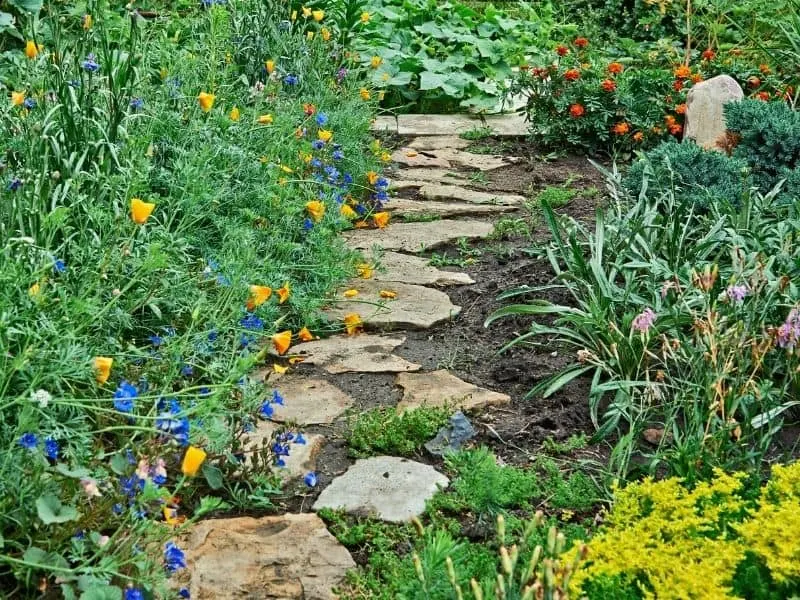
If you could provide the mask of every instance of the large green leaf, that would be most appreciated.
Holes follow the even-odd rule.
[[[23,39],[23,37],[14,25],[14,17],[9,13],[0,11],[0,35],[7,34],[21,40]]]
[[[84,591],[80,596],[80,600],[121,600],[122,596],[122,591],[119,587],[110,585],[100,584],[91,587]]]
[[[41,9],[43,5],[43,0],[8,0],[9,5],[13,6],[22,12],[29,13],[37,14]]]
[[[60,499],[54,495],[50,494],[46,494],[39,497],[36,501],[36,505],[38,516],[45,524],[60,523],[76,520],[79,515],[78,511],[74,507],[62,505]]]
[[[458,86],[454,85],[454,78],[449,75],[428,71],[423,71],[420,75],[420,90],[428,90],[441,89],[447,94],[453,96],[460,95],[462,91]]]

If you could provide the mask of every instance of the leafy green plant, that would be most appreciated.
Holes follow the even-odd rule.
[[[386,454],[407,456],[419,451],[423,444],[433,438],[441,427],[446,424],[451,413],[449,409],[423,406],[400,414],[394,407],[375,408],[358,414],[350,423],[346,439],[352,453],[356,456],[367,456],[377,454]]]

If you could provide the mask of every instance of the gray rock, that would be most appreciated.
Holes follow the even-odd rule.
[[[348,395],[337,387],[323,379],[299,377],[295,374],[281,379],[276,387],[284,399],[284,405],[273,404],[274,413],[270,419],[277,422],[293,422],[300,426],[331,423],[348,408],[354,404],[354,400]]]
[[[351,298],[340,298],[333,307],[323,311],[325,315],[334,320],[342,320],[346,314],[358,313],[367,329],[395,330],[408,328],[417,329],[426,329],[457,316],[462,308],[452,304],[448,295],[441,291],[426,287],[396,282],[391,284],[370,280],[358,279],[350,281],[348,288],[358,290],[358,295]],[[396,297],[389,299],[382,297],[383,291],[395,293]]]
[[[723,110],[725,103],[741,100],[744,96],[742,89],[734,79],[726,75],[720,75],[696,84],[689,91],[687,97],[687,107],[684,134],[684,139],[691,139],[703,148],[722,150],[716,145],[726,132]]]
[[[501,194],[489,192],[477,191],[453,185],[430,184],[421,187],[419,191],[420,195],[431,200],[452,201],[456,201],[479,204],[503,205],[508,206],[518,206],[525,202],[526,198],[524,196],[512,194]]]
[[[404,522],[423,513],[425,509],[425,502],[431,498],[440,487],[444,488],[449,485],[449,479],[430,466],[399,457],[379,456],[366,459],[359,460],[342,475],[333,480],[329,486],[324,489],[313,506],[313,510],[317,511],[323,508],[343,509],[349,513],[364,514],[371,514],[382,520],[390,522]]]
[[[402,189],[410,187],[419,187],[428,183],[439,183],[455,185],[472,185],[473,183],[469,178],[469,172],[448,169],[436,168],[408,168],[396,171],[392,176],[391,181],[391,187],[395,189]]]
[[[527,135],[529,127],[525,120],[524,115],[515,114],[501,115],[487,115],[482,119],[476,115],[465,114],[451,115],[431,115],[407,114],[398,116],[396,122],[393,118],[382,118],[373,125],[373,129],[395,131],[400,135],[411,136],[457,135],[487,126],[491,129],[493,135],[507,137],[523,137]]]
[[[505,204],[497,204],[468,202],[450,202],[433,200],[427,201],[414,200],[403,198],[394,198],[385,205],[385,210],[400,215],[408,215],[413,216],[424,215],[440,217],[492,215],[499,214],[516,210],[516,206]],[[476,195],[481,192],[471,192]]]
[[[410,252],[418,252],[437,247],[457,240],[461,238],[478,239],[487,237],[493,231],[493,225],[489,222],[474,220],[460,220],[456,221],[442,221],[407,223],[396,223],[384,229],[374,230],[359,229],[347,231],[342,234],[348,246],[353,249],[366,250],[376,246],[386,250],[400,250]]]
[[[204,520],[193,525],[182,544],[186,553],[187,569],[178,572],[174,578],[177,585],[186,585],[194,600],[240,600],[244,598],[282,600],[331,600],[334,596],[332,590],[341,584],[347,571],[356,566],[348,551],[329,533],[323,521],[313,514],[306,513],[256,518],[248,517]]]
[[[409,147],[418,150],[438,150],[446,148],[460,149],[464,149],[471,145],[471,141],[458,136],[450,135],[434,135],[430,136],[425,136],[417,137],[409,143]]]
[[[289,456],[284,457],[285,466],[274,468],[277,475],[284,481],[289,481],[301,478],[310,471],[316,471],[316,459],[325,442],[325,437],[320,434],[311,434],[303,432],[306,443],[302,444],[289,443]],[[243,449],[245,453],[245,462],[248,466],[252,464],[253,455],[266,446],[270,446],[276,432],[280,429],[279,425],[270,421],[259,421],[254,429],[243,438]]]
[[[385,271],[379,269],[374,272],[373,279],[380,282],[403,282],[408,284],[446,286],[451,285],[466,285],[475,283],[471,277],[464,273],[440,270],[429,265],[428,260],[413,255],[391,252],[384,252],[379,260],[379,264]]]
[[[339,335],[324,339],[298,344],[292,348],[292,353],[305,358],[304,364],[317,365],[332,374],[351,373],[408,372],[420,370],[421,365],[413,363],[393,354],[393,350],[405,342],[405,336],[385,336],[365,334],[354,336]]]
[[[391,157],[392,161],[401,165],[412,167],[429,167],[450,168],[450,163],[445,158],[441,158],[428,151],[418,151],[408,147],[404,147],[395,151]]]
[[[396,117],[392,116],[378,116],[373,121],[371,125],[372,131],[382,132],[396,134],[398,129],[398,123]]]
[[[467,418],[460,410],[450,417],[449,425],[441,428],[435,438],[424,444],[426,449],[433,455],[442,456],[449,452],[455,452],[461,449],[464,443],[475,437],[476,432]]]
[[[511,400],[508,395],[481,388],[460,379],[446,370],[438,370],[433,372],[419,373],[400,373],[396,379],[396,385],[402,387],[404,392],[401,400],[397,407],[398,411],[403,412],[424,406],[435,407],[450,406],[468,411],[484,407],[508,404]]]
[[[482,171],[489,171],[515,164],[523,160],[518,157],[499,155],[475,154],[451,148],[447,148],[441,150],[426,152],[437,160],[444,161],[451,165],[465,167]]]

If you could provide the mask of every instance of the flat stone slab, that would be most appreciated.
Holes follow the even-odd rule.
[[[346,314],[359,313],[366,329],[396,330],[401,329],[427,329],[451,319],[460,313],[461,307],[453,304],[446,293],[432,288],[397,282],[391,284],[370,280],[357,279],[347,283],[348,289],[356,289],[359,293],[356,297],[340,299],[334,306],[322,312],[332,320],[342,320]],[[380,293],[385,290],[397,295],[392,299],[382,298]]]
[[[405,189],[411,187],[419,187],[426,184],[433,183],[438,183],[456,185],[472,185],[473,183],[467,177],[468,173],[448,169],[438,168],[410,168],[406,169],[400,169],[393,174],[390,187],[393,189]]]
[[[354,404],[354,400],[339,388],[323,379],[299,377],[295,375],[282,378],[277,388],[284,399],[284,406],[273,404],[274,412],[271,419],[277,422],[291,422],[301,426],[332,423],[337,417]]]
[[[446,162],[452,166],[460,166],[483,171],[489,171],[515,164],[523,160],[518,157],[499,155],[479,154],[475,154],[452,148],[445,148],[438,150],[424,151],[432,161],[433,160]]]
[[[523,196],[514,194],[504,194],[472,190],[454,185],[429,184],[422,186],[419,190],[419,194],[424,197],[430,200],[447,201],[455,201],[478,204],[486,204],[512,206],[518,206],[524,203],[527,199]]]
[[[378,116],[373,121],[371,125],[371,130],[374,131],[392,133],[397,133],[398,127],[396,116]]]
[[[381,268],[375,270],[373,281],[390,283],[399,282],[408,284],[442,286],[461,285],[468,285],[476,283],[468,274],[459,272],[442,270],[430,265],[428,259],[412,255],[393,252],[383,252],[377,261]]]
[[[473,142],[458,136],[452,135],[432,135],[414,138],[407,146],[417,150],[440,150],[445,148],[464,149],[471,145]]]
[[[408,147],[404,147],[395,151],[391,156],[392,161],[401,165],[418,168],[419,167],[429,167],[450,168],[450,162],[446,159],[433,155],[433,151],[418,151]]]
[[[395,384],[403,388],[403,396],[397,407],[398,411],[403,412],[424,406],[435,407],[450,406],[468,411],[486,407],[507,404],[511,401],[510,396],[482,388],[464,381],[453,375],[448,370],[439,370],[427,373],[412,374],[404,373],[397,376]]]
[[[314,514],[306,513],[257,518],[247,517],[204,520],[193,525],[181,546],[186,552],[187,568],[173,576],[187,586],[193,600],[241,600],[247,598],[282,600],[330,600],[334,597],[332,591],[342,583],[346,572],[356,566],[348,551],[330,534],[322,520]]]
[[[378,131],[391,131],[407,136],[457,135],[484,127],[489,127],[494,135],[504,137],[524,137],[528,135],[529,125],[522,114],[492,115],[487,115],[482,119],[477,115],[466,114],[450,115],[431,115],[407,114],[394,117],[379,117],[373,124],[372,129]]]
[[[488,237],[493,230],[493,225],[489,222],[474,220],[465,220],[449,221],[441,221],[406,223],[395,223],[384,229],[374,230],[359,229],[343,232],[343,237],[350,248],[360,250],[371,249],[374,245],[387,250],[400,250],[408,252],[418,252],[433,248],[455,241],[461,238],[472,239],[479,239]]]
[[[320,434],[308,434],[303,432],[306,444],[289,443],[289,456],[283,458],[285,467],[275,467],[275,471],[283,481],[288,481],[301,478],[310,471],[316,471],[316,459],[325,442],[324,436]],[[265,441],[268,447],[274,438],[275,433],[281,426],[270,421],[259,421],[253,431],[247,434],[247,441],[244,445],[245,457],[245,465],[252,465],[252,455],[263,446]]]
[[[329,486],[324,489],[313,506],[314,511],[324,508],[343,509],[350,513],[372,515],[387,522],[405,522],[425,511],[425,502],[431,498],[440,487],[445,489],[449,484],[449,479],[430,466],[403,458],[386,456],[379,456],[359,460],[342,475],[333,480]]]
[[[390,372],[397,373],[417,371],[421,369],[421,365],[413,363],[393,354],[394,350],[405,342],[405,336],[383,336],[364,333],[356,336],[340,335],[299,344],[292,348],[292,354],[305,357],[304,364],[316,365],[332,374],[351,373],[377,373]]]
[[[415,200],[403,198],[394,198],[385,205],[385,210],[400,215],[416,216],[421,215],[440,217],[469,216],[479,216],[499,214],[516,210],[516,206],[505,204],[496,204],[469,202],[450,202],[431,200]]]

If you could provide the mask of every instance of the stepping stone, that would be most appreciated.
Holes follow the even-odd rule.
[[[426,154],[430,160],[442,161],[452,165],[458,165],[482,171],[489,171],[504,167],[520,162],[522,158],[500,155],[476,154],[450,148],[440,149],[442,150],[430,151],[426,151]]]
[[[324,436],[320,434],[311,434],[303,432],[303,436],[306,440],[305,444],[290,443],[289,456],[284,457],[285,467],[275,467],[275,471],[283,481],[289,481],[301,478],[310,471],[316,471],[316,459],[325,442]],[[266,442],[267,446],[271,445],[276,431],[280,430],[280,425],[269,421],[259,421],[252,432],[246,433],[247,441],[243,446],[245,453],[245,465],[251,465],[253,456]]]
[[[428,184],[419,188],[419,194],[424,197],[431,200],[453,200],[464,202],[479,204],[490,204],[512,206],[517,206],[527,201],[524,196],[512,194],[500,194],[496,193],[472,190],[453,185]]]
[[[492,129],[493,135],[508,137],[524,137],[528,135],[529,125],[525,120],[524,115],[511,114],[507,115],[486,115],[482,121],[479,116],[466,114],[450,115],[431,115],[407,114],[398,116],[396,121],[391,117],[391,122],[380,120],[379,124],[373,125],[373,129],[384,130],[389,126],[391,131],[396,130],[398,134],[407,136],[456,135],[488,126]]]
[[[175,578],[188,587],[193,600],[240,600],[246,598],[293,600],[332,600],[334,589],[343,582],[346,572],[356,566],[348,551],[330,534],[322,520],[315,514],[305,513],[257,518],[247,517],[204,520],[193,525],[182,546],[186,553],[187,569],[176,574]]]
[[[359,460],[342,475],[333,480],[329,486],[323,490],[312,508],[317,511],[323,508],[343,509],[350,513],[375,515],[379,519],[390,522],[405,522],[425,511],[425,502],[431,498],[440,487],[444,488],[449,485],[449,479],[430,466],[399,457],[379,456]]]
[[[418,151],[408,147],[404,147],[395,151],[391,156],[391,160],[399,164],[411,167],[434,167],[449,168],[450,164],[448,160],[444,158],[440,158],[436,156],[431,152],[423,151]]]
[[[454,285],[467,285],[476,283],[468,274],[441,270],[429,265],[427,259],[406,254],[391,252],[386,252],[379,258],[379,263],[386,271],[381,273],[376,269],[373,279],[380,282],[402,282],[410,284],[443,286]]]
[[[453,304],[446,293],[432,288],[396,282],[391,284],[369,280],[357,279],[348,283],[349,288],[358,290],[358,295],[352,298],[342,298],[333,307],[323,311],[328,318],[341,321],[346,314],[359,313],[366,329],[428,329],[440,323],[450,320],[461,312],[461,307]],[[383,299],[380,294],[383,289],[396,293],[395,299]]]
[[[497,204],[465,202],[422,201],[403,198],[394,198],[385,205],[385,210],[400,215],[414,216],[419,215],[442,217],[462,216],[466,215],[477,216],[497,214],[516,210],[515,206],[504,204]],[[472,193],[480,193],[463,190]]]
[[[391,189],[405,189],[411,187],[419,187],[426,184],[433,183],[439,183],[457,185],[471,185],[474,183],[468,179],[468,173],[439,168],[410,168],[398,170],[391,181]]]
[[[395,384],[403,388],[403,397],[397,407],[399,413],[425,406],[434,407],[450,406],[468,411],[486,407],[509,404],[510,396],[479,387],[464,381],[453,375],[448,370],[438,370],[433,372],[416,374],[398,374]]]
[[[301,426],[332,423],[337,417],[354,404],[354,400],[336,386],[322,379],[289,376],[281,379],[280,383],[276,386],[285,401],[284,406],[273,404],[274,412],[271,419],[277,422],[291,422]]]
[[[296,345],[292,349],[292,354],[306,357],[303,364],[316,365],[332,374],[353,373],[411,372],[421,369],[421,365],[410,362],[398,356],[391,354],[393,350],[405,343],[405,336],[386,336],[362,334],[355,336],[340,335],[321,340],[312,341]]]
[[[342,234],[347,244],[351,249],[364,250],[377,246],[387,250],[400,250],[408,252],[418,252],[438,247],[462,238],[473,239],[482,239],[490,235],[493,230],[493,225],[489,222],[474,220],[460,220],[456,221],[442,220],[440,221],[409,223],[396,223],[384,229],[376,230],[359,229],[347,231]]]
[[[387,132],[396,134],[398,129],[396,117],[392,116],[378,116],[373,121],[371,125],[372,131]]]
[[[416,138],[409,143],[408,147],[418,150],[439,150],[447,148],[460,149],[468,148],[473,142],[458,136],[446,135],[435,135],[433,136],[424,136]]]

